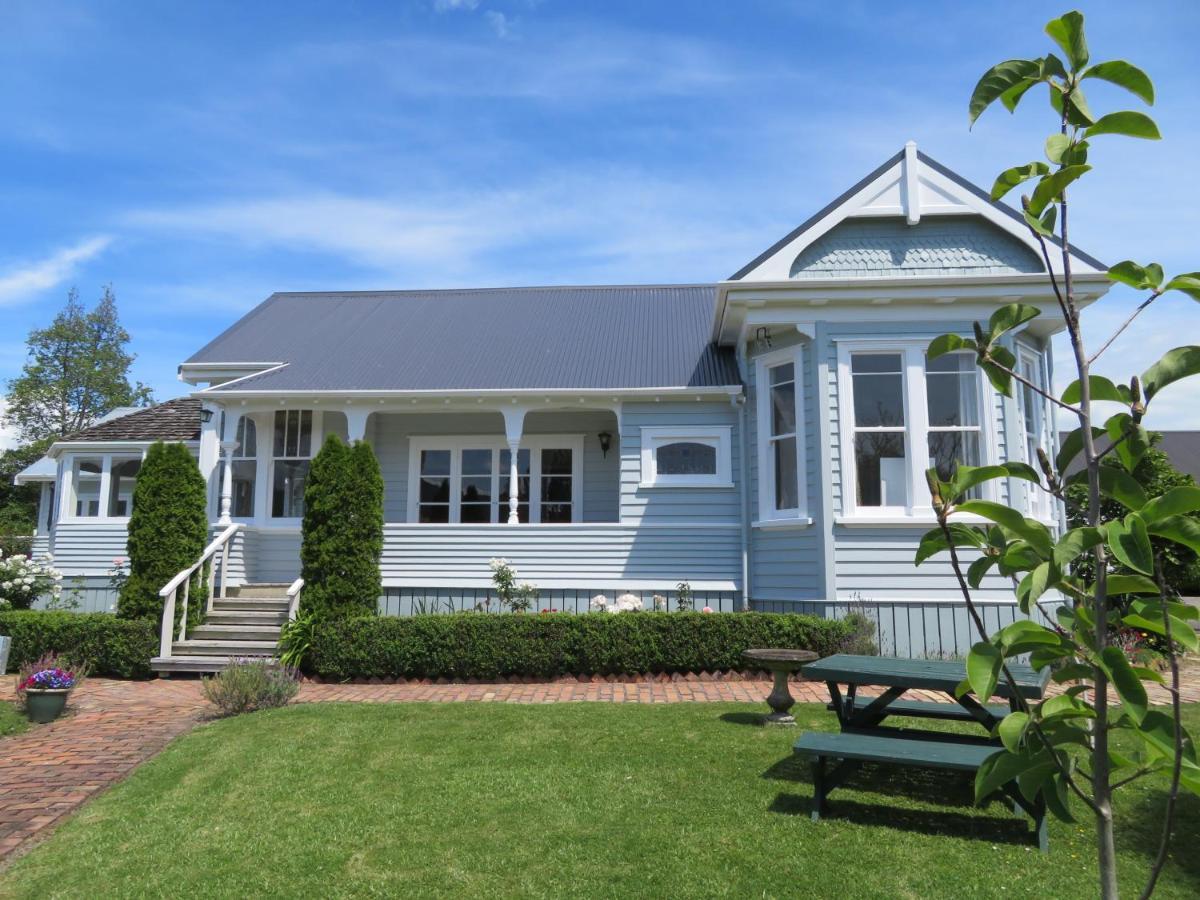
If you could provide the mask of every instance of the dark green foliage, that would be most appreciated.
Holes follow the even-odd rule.
[[[0,611],[0,633],[13,638],[8,665],[10,671],[15,671],[22,664],[33,661],[52,651],[74,661],[87,663],[89,674],[96,676],[131,678],[147,678],[151,676],[150,661],[158,652],[159,637],[156,625],[149,620],[127,620],[105,613],[84,614],[69,612],[29,611]]]
[[[1151,538],[1151,544],[1155,552],[1161,555],[1164,567],[1164,576],[1168,585],[1184,596],[1200,594],[1200,558],[1186,547],[1178,543],[1161,538]],[[1152,447],[1145,454],[1132,474],[1135,481],[1141,486],[1148,497],[1160,497],[1173,488],[1195,484],[1193,477],[1176,469],[1165,452]],[[1088,490],[1086,480],[1067,487],[1067,505],[1068,523],[1072,528],[1084,526],[1087,521]],[[1101,522],[1123,518],[1127,511],[1115,499],[1101,498]],[[1092,557],[1087,553],[1076,560],[1076,570],[1090,581],[1092,577]],[[1121,471],[1120,462],[1111,454],[1102,464]],[[1159,443],[1162,434],[1151,432],[1151,444]],[[1131,570],[1118,565],[1114,569],[1123,574],[1130,574]],[[1193,514],[1191,518],[1200,521],[1200,515]]]
[[[323,619],[374,614],[382,590],[379,562],[383,544],[383,481],[376,458],[369,445],[360,441],[350,448],[335,435],[329,435],[312,463],[305,487],[305,507],[301,553],[302,575],[305,583],[301,601],[303,610]]]
[[[197,561],[207,542],[208,531],[206,487],[195,460],[183,444],[158,442],[151,446],[138,475],[133,496],[133,507],[128,528],[129,578],[122,589],[118,603],[118,615],[124,618],[160,619],[163,605],[158,593],[174,576]],[[197,623],[202,609],[202,579],[198,573],[192,587],[189,620]],[[181,604],[176,605],[176,625],[181,613]]]
[[[322,677],[335,680],[376,677],[431,677],[491,679],[518,674],[550,679],[559,675],[694,672],[748,668],[740,653],[754,647],[811,649],[825,656],[841,651],[852,630],[843,622],[802,615],[755,613],[646,613],[495,615],[473,613],[352,619],[321,623],[315,630],[310,657],[313,670]]]

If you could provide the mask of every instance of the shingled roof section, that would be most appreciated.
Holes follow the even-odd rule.
[[[152,441],[193,441],[199,439],[201,427],[200,415],[201,401],[190,398],[177,398],[116,418],[101,422],[63,438],[63,442]]]

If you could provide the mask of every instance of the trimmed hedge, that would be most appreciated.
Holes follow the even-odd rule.
[[[502,676],[525,675],[543,678],[570,675],[698,672],[748,668],[741,651],[755,647],[812,649],[823,657],[838,652],[851,637],[852,628],[844,622],[803,615],[756,613],[639,613],[613,614],[531,614],[498,615],[474,613],[350,619],[320,623],[315,630],[309,662],[314,673],[328,680],[380,677],[494,679]]]
[[[74,661],[87,661],[91,675],[127,678],[147,678],[151,676],[150,661],[158,652],[159,638],[157,625],[149,619],[127,620],[105,613],[87,613],[40,611],[0,611],[0,635],[6,635],[12,638],[8,669],[15,672],[22,663],[35,661],[44,654],[52,651],[67,656]]]

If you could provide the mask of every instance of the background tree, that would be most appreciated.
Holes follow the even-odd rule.
[[[118,615],[123,617],[160,619],[163,607],[159,592],[173,576],[197,561],[206,544],[208,529],[206,484],[193,456],[184,444],[157,442],[150,447],[139,471],[133,494],[133,506],[128,526],[128,548],[130,573],[118,600]],[[202,608],[204,580],[200,572],[192,586],[188,620],[197,622]],[[177,605],[176,627],[181,611]]]
[[[6,450],[0,453],[0,550],[7,552],[28,552],[29,537],[35,528],[40,489],[38,485],[14,485],[13,480],[16,475],[41,457],[49,445],[49,441],[39,441],[33,444]],[[17,542],[10,541],[17,537]]]
[[[105,287],[102,297],[89,312],[79,300],[77,291],[72,287],[65,305],[48,327],[31,331],[27,339],[28,357],[20,375],[8,381],[5,423],[18,429],[22,445],[55,439],[86,427],[116,407],[148,405],[152,400],[151,390],[140,382],[130,383],[129,371],[135,356],[126,350],[131,337],[120,323],[112,287]]]
[[[1013,697],[1021,697],[1006,660],[1027,654],[1034,668],[1050,670],[1065,692],[1034,704],[1023,701],[996,728],[1003,747],[979,768],[975,793],[981,800],[1014,779],[1027,801],[1042,800],[1055,815],[1073,822],[1072,806],[1087,808],[1096,831],[1099,895],[1107,900],[1118,895],[1113,793],[1144,776],[1163,779],[1166,788],[1160,840],[1142,896],[1150,896],[1167,857],[1180,787],[1200,794],[1200,761],[1180,718],[1178,647],[1196,651],[1200,643],[1189,621],[1197,611],[1178,601],[1165,581],[1163,562],[1152,537],[1200,552],[1200,529],[1192,515],[1200,510],[1200,488],[1183,484],[1151,497],[1134,475],[1151,446],[1143,421],[1163,388],[1200,372],[1200,346],[1178,346],[1125,385],[1091,373],[1091,366],[1161,294],[1177,290],[1200,301],[1200,271],[1166,278],[1160,264],[1123,261],[1109,269],[1108,278],[1145,293],[1121,327],[1092,353],[1081,332],[1068,228],[1068,187],[1091,171],[1091,141],[1115,135],[1158,140],[1158,126],[1143,112],[1126,110],[1094,116],[1081,88],[1090,79],[1111,82],[1152,105],[1155,89],[1145,72],[1121,59],[1091,64],[1082,13],[1070,12],[1047,23],[1045,30],[1064,55],[1004,61],[985,72],[968,102],[971,122],[998,99],[1010,112],[1037,86],[1046,86],[1056,128],[1042,147],[1045,158],[1000,173],[991,192],[996,201],[1017,186],[1031,181],[1034,190],[1020,199],[1024,220],[1040,249],[1070,346],[1076,379],[1059,397],[1023,382],[1076,420],[1079,427],[1065,435],[1054,460],[1040,452],[1037,469],[1022,463],[980,467],[959,466],[948,482],[926,472],[939,527],[924,537],[916,561],[947,551],[979,640],[968,653],[964,690],[985,701],[1004,678]],[[1043,314],[1038,308],[1013,303],[997,309],[987,324],[975,323],[973,340],[952,333],[933,340],[927,357],[970,351],[995,388],[1011,397],[1016,359],[1010,348],[1013,330]],[[997,478],[1023,478],[1062,501],[1070,483],[1086,485],[1083,525],[1061,534],[1003,504],[969,498],[973,487]],[[1157,671],[1132,665],[1116,638],[1124,627],[1161,635],[1170,663],[1170,712],[1150,706],[1145,681],[1164,681]],[[992,567],[1014,579],[1018,604],[1027,617],[989,636],[972,595]],[[1125,408],[1099,424],[1092,401],[1116,402]],[[974,514],[992,522],[987,528],[949,521],[957,513]],[[1073,564],[1084,554],[1091,556],[1090,576]],[[1112,753],[1109,743],[1119,736],[1133,748]],[[959,547],[978,557],[964,570]],[[1052,255],[1060,258],[1059,275],[1050,266]],[[1077,457],[1083,470],[1067,475]]]
[[[382,591],[379,563],[383,541],[383,482],[377,461],[369,445],[361,441],[349,448],[337,435],[329,435],[311,465],[305,487],[301,553],[302,577],[305,583],[301,601],[304,613],[326,618],[374,614]]]

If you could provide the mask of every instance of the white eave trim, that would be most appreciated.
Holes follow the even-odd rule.
[[[178,368],[178,380],[195,385],[217,378],[237,380],[278,368],[287,363],[281,362],[201,362],[180,364]]]
[[[286,389],[269,390],[245,389],[229,389],[227,384],[191,393],[191,397],[208,401],[217,401],[224,397],[231,399],[273,399],[304,398],[316,400],[359,399],[384,401],[393,400],[423,400],[452,399],[475,400],[483,398],[496,402],[508,400],[530,402],[552,398],[559,401],[572,399],[616,402],[623,399],[654,400],[664,399],[677,400],[738,397],[744,392],[740,385],[696,387],[594,388],[544,388],[522,389],[500,388],[476,389],[423,390],[370,389],[366,390]]]
[[[85,454],[90,453],[116,453],[142,451],[161,440],[170,443],[181,443],[189,449],[198,449],[200,445],[199,440],[169,441],[165,439],[138,439],[140,440],[82,441],[78,442],[62,441],[53,443],[45,454],[51,458],[55,458],[65,452]]]

